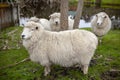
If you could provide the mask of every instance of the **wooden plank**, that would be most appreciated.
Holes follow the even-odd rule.
[[[100,7],[98,8],[105,8],[116,9],[120,9],[120,4],[118,3],[101,3]],[[94,7],[98,4],[96,2],[86,1],[85,3],[84,1],[84,6],[89,7]]]
[[[12,7],[3,7],[5,8],[0,8],[0,20],[1,18],[0,23],[0,29],[6,28],[14,25],[12,17],[13,18],[12,14],[13,16],[12,11]]]
[[[120,4],[116,4],[106,3],[102,3],[102,5],[113,6],[120,6]]]
[[[1,8],[0,10],[0,33],[1,31],[2,26],[1,23],[2,25],[2,20],[1,15],[2,17]]]
[[[100,5],[104,5],[113,6],[120,6],[120,4],[116,4],[108,3],[103,3]],[[89,1],[87,2],[85,2],[83,3],[88,5],[89,3],[89,5],[94,4],[96,5],[97,3]]]
[[[0,8],[10,7],[10,5],[6,3],[0,3]]]

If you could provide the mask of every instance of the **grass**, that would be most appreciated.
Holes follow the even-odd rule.
[[[115,4],[120,4],[120,1],[118,0],[101,0],[102,3],[106,3]],[[89,1],[95,2],[95,0],[91,0]],[[86,0],[86,1],[87,1],[88,0]]]
[[[89,68],[89,72],[87,75],[83,75],[83,74],[80,69],[76,68],[64,68],[57,65],[54,65],[50,68],[52,69],[51,74],[46,77],[43,76],[44,68],[40,65],[31,61],[27,61],[19,64],[15,66],[3,69],[0,69],[0,80],[120,80],[120,30],[111,30],[108,34],[103,37],[103,41],[101,45],[99,45],[96,51],[90,66]],[[6,66],[10,64],[13,64],[20,61],[29,56],[28,53],[22,45],[21,42],[20,36],[22,29],[22,27],[10,27],[0,33],[0,67]],[[91,29],[86,29],[89,30]]]
[[[120,0],[101,0],[101,8],[107,8],[116,9],[120,9],[120,5],[119,7],[120,3]],[[78,0],[70,0],[69,2],[69,6],[76,6],[77,8]],[[84,0],[84,2],[90,2],[95,3],[97,1],[95,0]],[[91,5],[91,7],[96,5],[94,4],[84,4],[84,6],[86,6],[90,7]],[[112,5],[107,5],[110,4]]]
[[[101,0],[101,7],[104,8],[109,8],[116,9],[120,9],[120,6],[119,6],[115,5],[117,6],[113,5],[105,5],[108,4],[120,4],[120,1],[118,0]],[[90,0],[93,2],[95,2],[95,0]]]

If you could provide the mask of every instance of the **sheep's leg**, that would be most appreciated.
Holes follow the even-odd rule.
[[[103,43],[102,42],[102,37],[99,37],[99,44]]]
[[[102,42],[101,38],[99,41],[99,44],[103,43]]]
[[[83,73],[86,74],[88,73],[88,69],[89,65],[83,65],[82,68]]]
[[[74,66],[77,68],[78,66],[80,69],[81,65],[78,64]]]
[[[51,69],[50,71],[50,66],[45,66],[44,72],[44,76],[46,76],[50,73]]]

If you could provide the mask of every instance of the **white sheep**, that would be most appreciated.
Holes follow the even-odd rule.
[[[60,65],[64,67],[69,67],[77,65],[81,66],[81,68],[84,74],[87,74],[88,72],[89,62],[90,64],[91,59],[93,56],[98,43],[98,40],[96,36],[92,33],[88,31],[84,30],[69,30],[57,32],[53,32],[45,30],[42,26],[41,24],[33,22],[27,22],[25,26],[21,35],[21,36],[23,40],[23,44],[24,46],[28,51],[30,55],[30,59],[35,62],[39,63],[43,66],[45,67],[44,73],[45,77],[50,71],[50,67],[52,64],[56,64]]]
[[[40,18],[40,19],[34,16],[35,17],[31,17],[28,21],[29,23],[29,21],[33,21],[39,23],[43,25],[44,29],[51,31],[51,29],[50,25],[49,20],[48,20],[44,18]]]
[[[108,33],[108,32],[111,28],[111,21],[108,15],[104,12],[99,12],[101,13],[96,14],[91,21],[92,30],[95,34],[96,35],[100,38],[100,42],[101,44],[102,36],[103,36]]]
[[[38,19],[35,15],[34,17],[32,17],[28,20],[26,21],[29,22],[30,21],[39,22],[39,17]]]
[[[49,22],[50,20],[50,24],[52,31],[61,31],[62,30],[60,26],[60,18],[61,14],[57,12],[54,13],[49,16],[50,18]],[[74,20],[69,18],[68,16],[68,30],[72,30],[73,28]]]

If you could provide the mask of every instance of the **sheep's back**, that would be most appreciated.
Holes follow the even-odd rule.
[[[69,31],[53,32],[47,31],[43,31],[43,33],[41,33],[41,36],[37,42],[38,43],[34,43],[32,47],[31,45],[31,52],[30,56],[31,60],[37,62],[41,63],[42,66],[43,64],[43,66],[50,63],[58,64],[65,67],[69,67],[75,65],[79,63],[84,64],[89,64],[89,62],[93,55],[97,45],[97,37],[92,33],[88,31],[82,30],[67,30]],[[38,33],[37,36],[39,36]]]
[[[97,40],[96,36],[92,33],[87,31],[81,30],[75,30],[71,31],[61,32],[60,33],[56,35],[54,34],[51,36],[53,37],[51,41],[48,45],[49,47],[47,48],[49,48],[47,53],[48,53],[49,58],[51,62],[62,65],[63,66],[70,66],[78,63],[82,60],[80,59],[83,59],[83,56],[90,55],[88,56],[92,57],[94,53],[94,51],[96,48],[97,44]]]
[[[44,27],[44,29],[51,31],[50,22],[46,19],[42,18],[39,20],[40,22]]]

